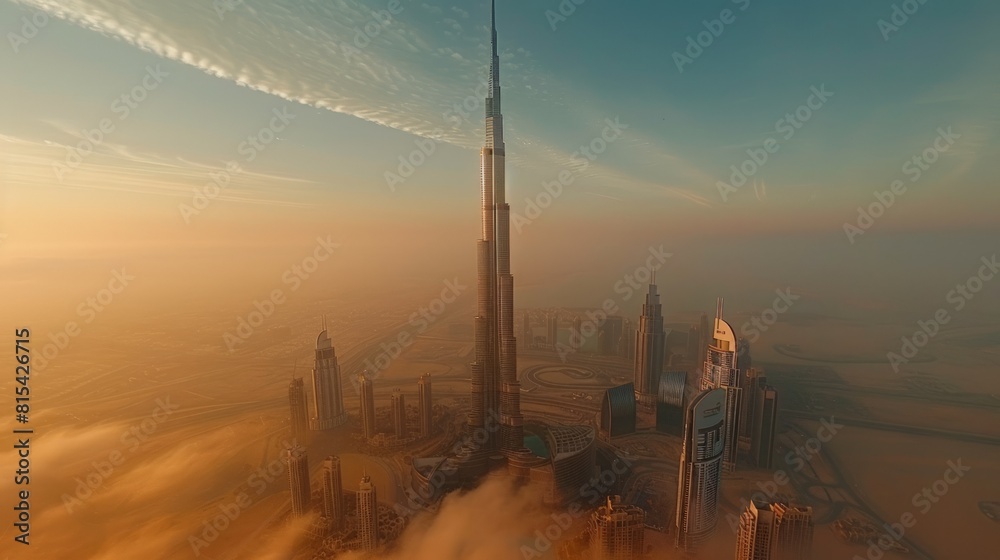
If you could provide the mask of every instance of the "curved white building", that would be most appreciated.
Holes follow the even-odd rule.
[[[676,517],[676,546],[685,550],[691,550],[710,536],[717,523],[723,452],[725,448],[726,391],[722,389],[709,389],[697,395],[687,410],[679,469]]]
[[[726,393],[725,449],[723,459],[723,468],[728,472],[735,471],[737,461],[739,426],[741,415],[742,391],[737,360],[739,353],[738,343],[732,328],[723,318],[723,299],[718,299],[717,312],[712,339],[708,346],[701,385],[702,390],[715,389],[724,389]]]

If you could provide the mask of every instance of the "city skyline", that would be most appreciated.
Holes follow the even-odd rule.
[[[994,33],[1000,8],[980,0],[957,5],[905,0],[839,6],[724,0],[717,6],[544,1],[238,0],[161,4],[132,0],[0,0],[6,117],[0,125],[0,279],[17,372],[0,385],[13,398],[14,442],[0,457],[17,475],[0,486],[15,558],[164,559],[412,560],[536,558],[542,560],[944,558],[982,554],[1000,516],[997,414],[1000,299],[992,161],[1000,146]]]

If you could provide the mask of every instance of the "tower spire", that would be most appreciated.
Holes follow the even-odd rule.
[[[500,92],[500,80],[498,46],[495,11],[495,0],[491,1],[491,55],[489,85],[489,96],[486,101],[486,117],[500,117],[501,113]],[[499,134],[495,137],[489,139],[490,134],[488,132],[488,140],[494,141],[489,147],[499,147],[502,142],[502,130],[497,130]],[[497,122],[498,128],[502,129],[502,122]]]
[[[492,54],[495,58],[497,55],[497,32],[496,27],[495,4],[495,0],[491,0],[491,18],[492,40]]]

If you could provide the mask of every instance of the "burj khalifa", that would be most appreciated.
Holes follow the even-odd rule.
[[[485,100],[485,144],[481,151],[481,182],[482,236],[478,243],[478,311],[475,320],[475,361],[472,365],[472,409],[469,419],[470,431],[487,435],[481,450],[508,452],[523,448],[523,417],[520,410],[520,386],[517,379],[516,350],[513,321],[513,277],[510,272],[510,207],[506,200],[505,185],[505,153],[495,10],[495,0],[491,4],[492,57],[490,66],[489,93]]]

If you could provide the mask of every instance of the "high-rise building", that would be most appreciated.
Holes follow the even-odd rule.
[[[744,442],[748,440],[752,427],[752,416],[748,416],[749,402],[752,398],[752,385],[751,372],[752,368],[751,347],[750,343],[746,338],[742,337],[737,340],[737,354],[736,358],[737,370],[737,385],[740,389],[740,415],[738,427],[737,442]]]
[[[360,401],[360,420],[363,434],[366,439],[370,439],[376,435],[376,420],[373,382],[368,378],[367,371],[359,375]]]
[[[293,439],[298,438],[303,439],[307,437],[308,427],[308,416],[307,405],[304,386],[304,382],[302,378],[294,378],[290,381],[288,392],[289,396],[291,432]]]
[[[707,314],[703,312],[700,318],[699,327],[699,333],[700,339],[697,363],[700,369],[706,358],[708,347],[712,340],[713,336],[713,332]]]
[[[661,376],[658,386],[656,406],[656,431],[673,435],[683,437],[685,418],[685,400],[687,384],[687,372],[678,371],[676,372],[664,372]]]
[[[592,560],[637,560],[642,557],[644,551],[645,511],[637,506],[626,505],[621,502],[620,496],[609,497],[606,503],[595,510],[591,516],[588,528],[590,541],[591,555]]]
[[[756,400],[753,431],[751,438],[751,454],[753,462],[757,467],[771,469],[772,465],[777,419],[777,392],[775,388],[770,386],[764,386],[756,391],[754,396]]]
[[[358,534],[362,551],[374,551],[379,545],[378,506],[376,488],[367,473],[362,478],[357,495]]]
[[[407,434],[406,425],[406,412],[404,396],[398,388],[392,390],[390,402],[393,422],[393,427],[395,435],[399,439],[405,438]]]
[[[551,312],[547,318],[547,330],[546,343],[553,349],[555,349],[558,342],[558,312]]]
[[[338,528],[342,526],[346,514],[343,495],[341,465],[339,457],[330,455],[325,459],[323,467],[323,505],[324,515],[334,527]]]
[[[737,537],[736,560],[808,560],[812,549],[813,527],[811,508],[790,506],[782,502],[755,501],[750,503],[741,515]]]
[[[678,548],[691,551],[711,536],[717,523],[723,452],[725,447],[726,391],[722,389],[708,389],[693,398],[686,414],[679,468],[677,500],[675,524],[676,528],[675,543]]]
[[[622,334],[619,344],[619,356],[629,361],[634,360],[635,344],[635,337],[631,325],[631,321],[627,318],[623,318]]]
[[[635,433],[636,429],[636,404],[634,387],[632,383],[611,388],[606,390],[602,399],[599,424],[602,435],[609,439],[617,436]]]
[[[725,451],[723,457],[723,469],[727,472],[735,472],[737,461],[739,426],[741,416],[742,392],[740,385],[737,357],[739,351],[733,329],[723,318],[723,300],[719,298],[712,340],[708,347],[700,389],[724,389],[726,393]]]
[[[523,449],[523,419],[520,408],[520,385],[517,378],[516,357],[516,339],[514,335],[514,284],[510,269],[510,206],[506,200],[505,175],[505,147],[501,107],[500,62],[497,47],[495,0],[491,5],[491,57],[488,96],[485,100],[485,144],[481,151],[482,238],[478,241],[478,312],[475,318],[475,360],[472,365],[472,409],[469,419],[469,430],[488,435],[480,450],[488,454],[498,449],[507,452]],[[487,426],[497,418],[501,419],[499,434]]]
[[[420,436],[425,438],[430,436],[433,430],[433,414],[432,387],[431,378],[429,372],[421,375],[418,381],[418,396],[420,427]]]
[[[296,443],[293,447],[286,450],[286,459],[288,471],[293,515],[298,516],[304,515],[309,509],[311,496],[307,451]]]
[[[705,356],[700,355],[701,345],[701,335],[698,327],[694,325],[690,325],[688,331],[688,335],[685,353],[685,360],[690,363],[700,364],[704,357]]]
[[[623,317],[613,315],[608,317],[599,326],[598,340],[599,344],[599,352],[603,355],[614,356],[620,354],[619,345],[622,337],[623,327]]]
[[[636,396],[639,406],[648,410],[655,406],[659,380],[664,362],[665,338],[661,305],[654,278],[649,285],[645,301],[643,305],[636,335],[634,368]]]
[[[811,560],[814,531],[813,514],[811,507],[792,506],[786,503],[772,503],[772,509],[775,513],[776,523],[776,536],[773,540],[775,549],[773,560]]]
[[[740,423],[739,452],[748,456],[752,455],[752,449],[757,420],[756,420],[758,396],[758,392],[766,387],[766,377],[762,369],[750,368],[740,371],[743,378],[742,389],[743,400]]]
[[[771,510],[769,504],[751,501],[740,517],[737,539],[736,560],[772,560],[772,554],[774,531],[774,514]]]
[[[344,424],[347,420],[347,415],[344,407],[342,386],[338,361],[332,342],[324,325],[324,330],[318,335],[315,353],[315,364],[312,375],[314,414],[311,424],[312,430],[327,430]]]

